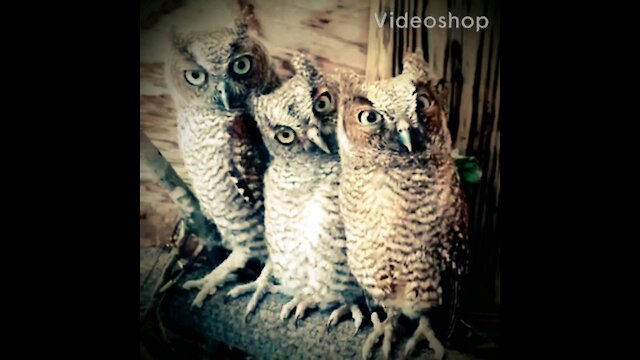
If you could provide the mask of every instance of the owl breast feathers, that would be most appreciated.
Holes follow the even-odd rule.
[[[249,259],[256,258],[264,261],[267,255],[263,223],[263,177],[268,161],[268,154],[254,120],[252,101],[257,94],[263,94],[273,90],[279,83],[269,57],[263,45],[247,32],[246,18],[242,15],[233,27],[204,32],[182,34],[172,31],[172,43],[166,67],[166,77],[177,111],[179,143],[191,184],[205,215],[216,224],[221,233],[223,246],[233,252],[216,270],[200,281],[185,283],[185,287],[201,287],[194,303],[200,306],[205,295],[214,293],[217,286],[234,279],[233,272],[243,267]]]
[[[458,279],[465,269],[465,243],[467,227],[467,213],[465,199],[451,154],[451,142],[441,92],[429,75],[427,65],[420,54],[412,54],[406,58],[403,74],[391,79],[367,83],[357,75],[345,73],[341,78],[338,132],[342,169],[340,192],[340,203],[346,230],[348,262],[359,283],[379,302],[387,308],[396,309],[410,318],[416,318],[441,304],[452,307],[457,303]]]
[[[338,192],[340,169],[335,136],[337,86],[331,79],[317,72],[304,56],[298,54],[293,61],[296,74],[274,92],[257,98],[255,108],[257,122],[272,159],[265,177],[265,228],[270,260],[273,265],[273,274],[283,292],[294,297],[308,297],[321,308],[333,303],[350,303],[362,292],[348,268],[342,219],[339,211]]]

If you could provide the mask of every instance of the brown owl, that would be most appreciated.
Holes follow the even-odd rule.
[[[421,338],[426,338],[437,359],[444,357],[444,348],[434,333],[430,319],[440,317],[441,310],[446,312],[444,329],[448,331],[455,322],[462,276],[465,271],[465,245],[467,234],[467,206],[451,152],[451,137],[448,129],[443,92],[431,76],[421,53],[406,56],[402,74],[392,79],[368,82],[354,74],[344,73],[340,83],[340,99],[337,131],[341,158],[340,205],[346,231],[348,264],[359,283],[386,312],[387,318],[381,324],[377,312],[372,314],[374,329],[364,343],[363,355],[366,359],[378,338],[383,335],[382,351],[385,358],[389,357],[394,330],[401,315],[420,322],[407,344],[403,354],[409,355]]]

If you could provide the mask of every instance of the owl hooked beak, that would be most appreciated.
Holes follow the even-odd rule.
[[[401,144],[406,147],[409,152],[412,152],[412,145],[410,131],[410,126],[406,119],[402,119],[397,122],[396,130],[398,133],[398,139]]]
[[[218,83],[216,87],[216,91],[218,92],[219,98],[223,105],[226,110],[229,111],[230,109],[230,105],[228,97],[228,92],[226,88],[226,84],[223,80],[222,82]]]
[[[330,154],[330,150],[325,142],[322,138],[317,127],[315,126],[311,126],[307,131],[307,135],[308,139],[323,151],[328,154]]]

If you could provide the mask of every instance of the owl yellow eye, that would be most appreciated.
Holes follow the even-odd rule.
[[[432,104],[432,102],[427,95],[423,94],[422,94],[418,96],[416,107],[417,105],[417,110],[419,110],[428,109]]]
[[[316,113],[323,114],[327,113],[333,110],[333,103],[331,95],[327,92],[323,92],[320,96],[318,96],[314,102],[313,107],[313,108]]]
[[[361,124],[367,126],[374,126],[378,125],[382,122],[383,118],[383,116],[378,112],[374,110],[369,110],[367,111],[361,111],[358,116],[358,119]]]
[[[206,82],[207,76],[206,72],[205,72],[201,70],[188,70],[184,72],[184,74],[185,78],[188,83],[194,86],[201,86]]]
[[[231,71],[232,69],[232,74],[240,76],[244,76],[248,74],[250,72],[252,64],[250,57],[247,55],[235,59],[232,63]]]
[[[281,127],[283,128],[279,129],[275,136],[276,140],[280,142],[280,143],[284,145],[288,145],[292,143],[296,139],[296,135],[294,130],[288,127]]]

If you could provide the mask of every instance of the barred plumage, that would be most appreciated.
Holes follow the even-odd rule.
[[[350,271],[347,263],[344,231],[338,204],[338,194],[340,171],[335,134],[336,114],[335,110],[336,84],[320,74],[302,55],[298,54],[292,59],[297,74],[271,94],[256,98],[256,119],[272,159],[265,176],[265,230],[273,276],[277,282],[277,290],[294,298],[282,308],[281,317],[283,321],[295,307],[295,320],[303,316],[305,309],[317,307],[321,309],[338,306],[330,315],[328,325],[334,325],[340,316],[351,311],[357,330],[362,320],[362,315],[355,302],[364,294]]]
[[[168,84],[177,109],[179,143],[194,192],[200,202],[204,215],[215,223],[222,236],[222,245],[231,251],[230,256],[204,279],[185,282],[184,288],[197,287],[201,289],[194,301],[194,305],[201,306],[206,296],[215,292],[217,287],[235,278],[235,271],[244,267],[248,260],[256,258],[264,262],[268,256],[264,238],[263,177],[269,158],[253,118],[252,99],[255,95],[272,91],[279,83],[269,57],[261,43],[247,33],[246,18],[243,13],[234,27],[186,34],[172,33],[172,45],[166,69]],[[242,292],[258,290],[262,282],[255,282],[241,286]]]
[[[338,132],[342,168],[340,202],[346,230],[348,262],[357,280],[387,312],[387,319],[381,324],[373,314],[374,330],[364,344],[363,356],[367,358],[377,338],[384,335],[383,354],[388,357],[391,346],[391,332],[401,314],[413,319],[420,319],[418,328],[405,348],[405,355],[411,352],[420,337],[428,339],[437,359],[443,357],[444,349],[431,329],[430,319],[438,316],[437,309],[445,310],[448,331],[454,323],[462,275],[466,268],[465,243],[467,228],[467,210],[464,195],[451,153],[451,141],[443,105],[445,100],[428,72],[427,64],[419,53],[408,55],[405,61],[403,74],[389,80],[366,82],[355,74],[344,73],[341,80]]]

